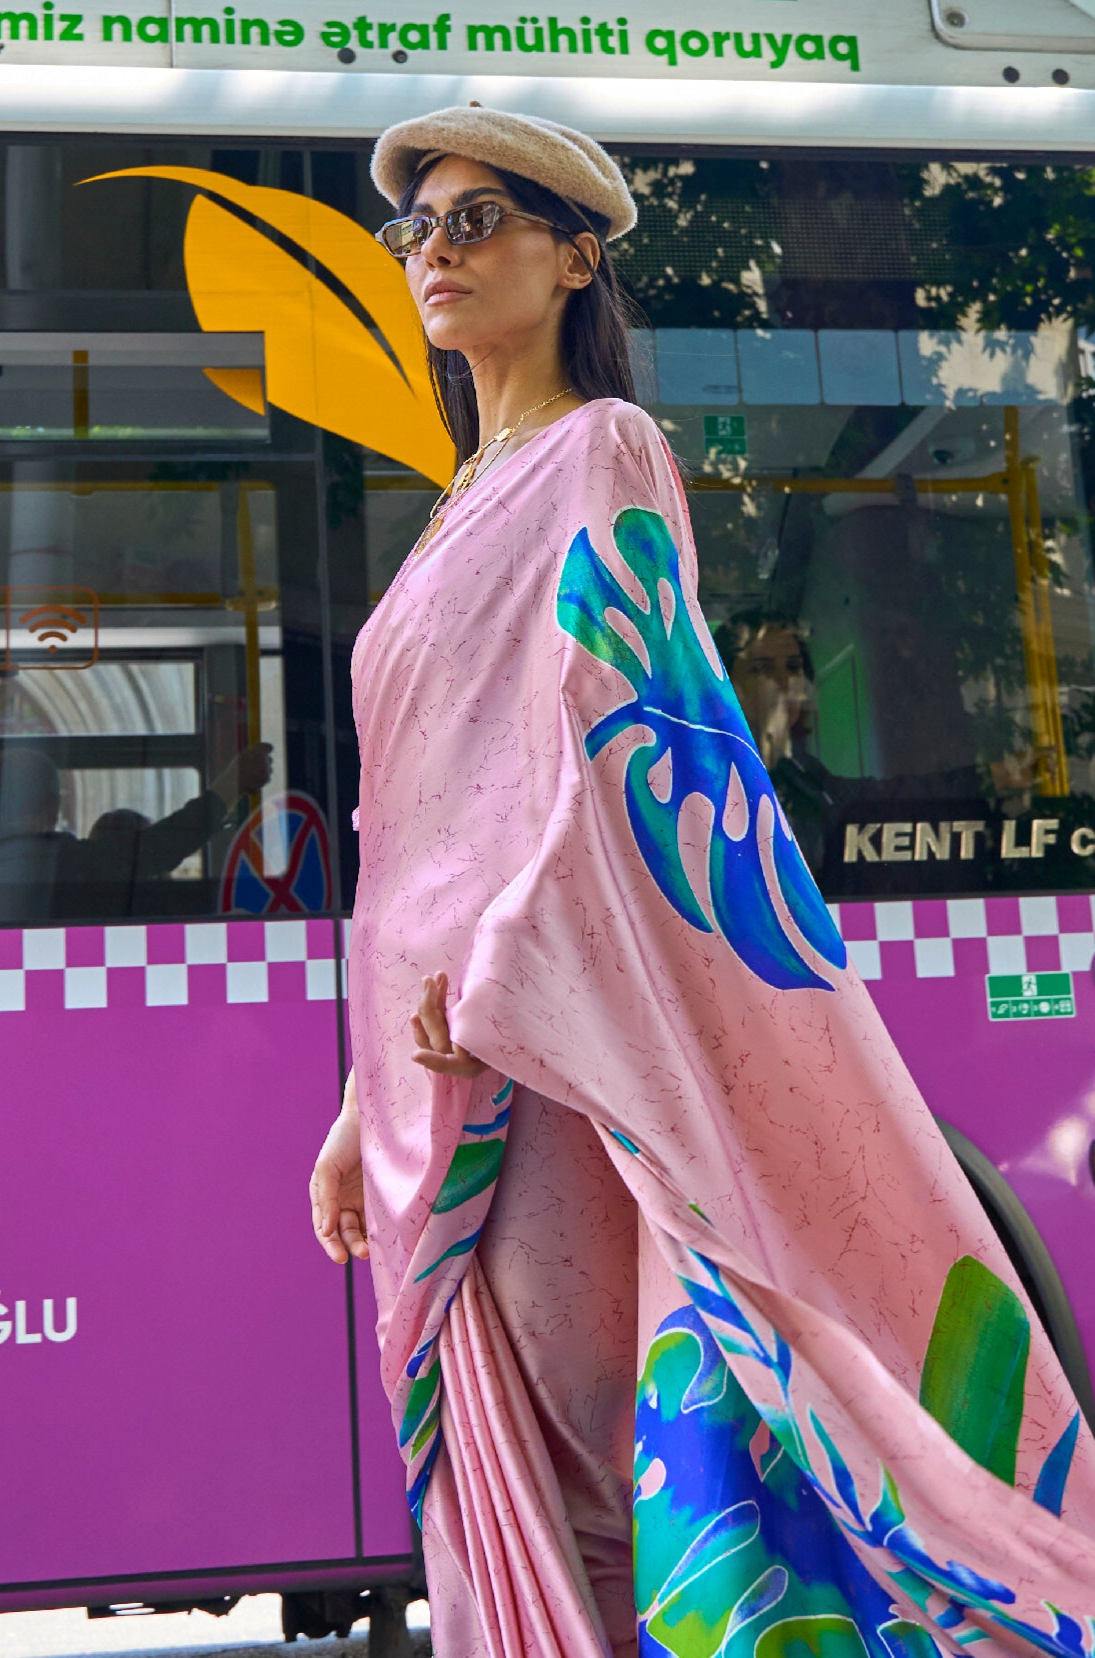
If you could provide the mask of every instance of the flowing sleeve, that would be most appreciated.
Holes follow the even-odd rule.
[[[553,783],[530,790],[540,804],[533,857],[490,905],[476,929],[453,1019],[457,1040],[502,1070],[565,1101],[577,1086],[589,1106],[591,1087],[614,1118],[619,1109],[621,1078],[603,1093],[597,1080],[609,1042],[633,1038],[636,1018],[657,1017],[650,1036],[667,1052],[685,1041],[694,1052],[695,1024],[664,1021],[665,1000],[724,980],[728,996],[738,974],[768,990],[812,987],[827,993],[846,960],[842,941],[797,849],[698,605],[696,553],[682,485],[665,439],[650,417],[628,407],[591,436],[582,472],[561,507],[551,589],[540,591],[530,625],[543,637],[537,656],[555,682],[555,697],[529,699],[546,725],[549,709],[558,731],[533,736],[528,751],[552,756]]]

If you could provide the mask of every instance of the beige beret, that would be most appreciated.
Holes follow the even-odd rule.
[[[608,240],[630,231],[636,221],[636,210],[620,168],[602,147],[582,133],[547,120],[475,106],[454,106],[391,126],[378,139],[370,166],[377,189],[395,206],[427,156],[453,154],[519,175],[586,209],[602,215],[609,221]]]

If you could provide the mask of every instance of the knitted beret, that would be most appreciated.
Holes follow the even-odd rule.
[[[635,207],[619,167],[599,144],[578,131],[538,117],[523,116],[473,105],[469,107],[454,106],[391,126],[378,139],[370,166],[377,189],[395,206],[426,157],[451,154],[507,171],[545,187],[580,207],[602,215],[609,221],[609,241],[631,229],[637,220]]]

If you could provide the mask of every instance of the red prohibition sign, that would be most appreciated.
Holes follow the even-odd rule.
[[[291,791],[255,809],[236,833],[228,853],[222,879],[220,906],[222,913],[269,914],[316,914],[329,907],[331,887],[327,825],[321,809],[309,795]],[[282,819],[287,852],[284,870],[275,875],[267,870],[263,828]]]

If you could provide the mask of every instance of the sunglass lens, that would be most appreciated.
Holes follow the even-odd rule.
[[[428,222],[419,217],[409,217],[392,221],[383,227],[383,236],[385,245],[392,254],[399,258],[405,258],[420,251],[428,235]]]
[[[500,211],[496,203],[481,203],[454,210],[445,217],[445,230],[450,241],[457,245],[475,242],[488,238],[500,218]]]

